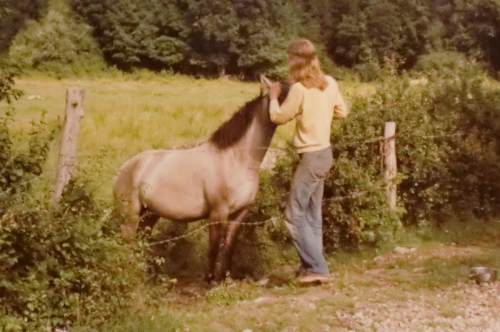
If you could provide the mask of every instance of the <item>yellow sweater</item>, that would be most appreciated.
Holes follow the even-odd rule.
[[[343,99],[339,91],[337,82],[331,76],[325,76],[328,82],[328,87],[322,91],[316,88],[306,88],[300,83],[296,83],[291,86],[288,96],[281,106],[276,99],[270,100],[270,116],[272,121],[277,124],[284,124],[296,117],[296,129],[294,139],[294,144],[298,153],[317,151],[326,148],[330,146],[330,131],[333,118],[345,118],[348,113]]]

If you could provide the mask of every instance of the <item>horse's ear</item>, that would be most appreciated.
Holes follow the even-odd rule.
[[[272,82],[267,78],[263,75],[260,75],[261,89],[261,95],[264,95],[268,93],[270,88],[272,84]]]

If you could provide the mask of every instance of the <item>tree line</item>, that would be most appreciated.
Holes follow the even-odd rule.
[[[500,71],[500,57],[496,56],[500,50],[500,0],[244,0],[70,0],[71,6],[77,14],[77,19],[89,24],[107,63],[123,70],[142,68],[154,70],[169,70],[190,75],[218,76],[227,74],[250,78],[262,73],[274,76],[283,75],[286,69],[285,47],[291,39],[298,37],[310,38],[319,47],[322,60],[330,70],[335,65],[360,72],[367,72],[382,65],[389,60],[397,62],[400,69],[413,69],[425,55],[448,51],[458,52],[485,64],[493,75]],[[26,18],[39,18],[47,6],[46,0],[0,0],[0,52],[4,51]]]

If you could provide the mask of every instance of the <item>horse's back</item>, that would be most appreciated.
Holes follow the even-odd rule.
[[[151,150],[142,152],[125,162],[120,169],[114,183],[114,194],[122,203],[135,205],[135,210],[145,207],[157,214],[167,219],[178,220],[194,220],[204,218],[211,211],[218,213],[231,213],[245,207],[254,200],[258,186],[258,172],[252,168],[245,167],[235,160],[233,153],[229,150],[219,150],[208,143],[191,149],[179,150]]]
[[[137,185],[137,180],[141,178],[141,174],[145,172],[150,164],[151,159],[155,158],[155,156],[161,155],[166,151],[162,150],[149,150],[140,153],[127,160],[120,168],[114,180],[113,188],[115,196],[118,195],[123,194],[127,191],[131,191],[133,187]]]
[[[139,201],[141,206],[146,207],[159,215],[168,219],[191,220],[205,217],[208,208],[205,199],[204,178],[210,171],[210,167],[205,167],[209,161],[208,154],[198,148],[183,150],[151,150],[142,152],[125,162],[120,169],[114,183],[114,190],[115,198],[119,198],[123,201]]]

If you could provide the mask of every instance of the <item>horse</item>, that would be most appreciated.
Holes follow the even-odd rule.
[[[208,140],[192,148],[173,150],[151,150],[142,152],[128,160],[120,167],[113,184],[114,197],[118,210],[123,218],[121,232],[123,240],[130,241],[138,230],[147,234],[151,231],[160,217],[173,221],[187,222],[208,219],[209,231],[208,271],[205,277],[207,281],[220,281],[224,279],[230,267],[237,232],[248,212],[247,208],[255,199],[258,190],[260,166],[268,149],[277,126],[270,120],[268,91],[272,81],[261,75],[261,94],[248,102],[216,130]],[[282,102],[288,93],[288,84],[283,84],[282,92],[278,100]]]

